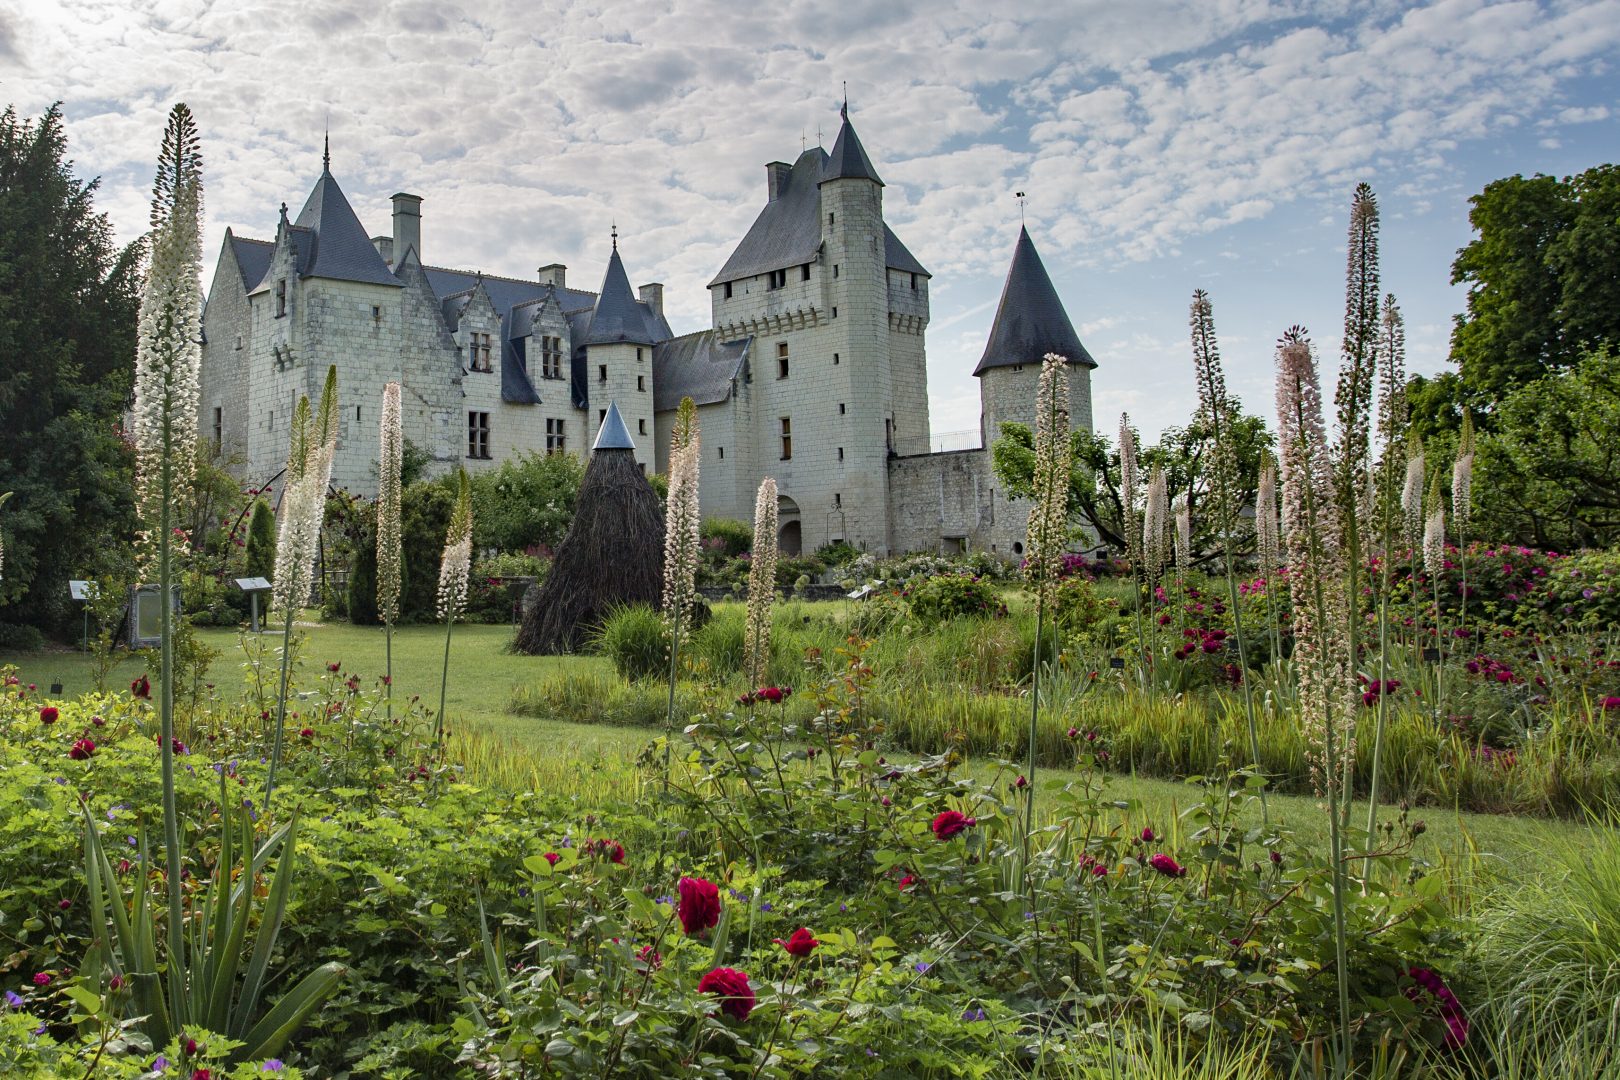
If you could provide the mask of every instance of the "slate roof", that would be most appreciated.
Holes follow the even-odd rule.
[[[844,112],[840,129],[822,178],[822,182],[840,178],[862,178],[884,186],[848,118]]]
[[[667,325],[662,334],[650,308],[639,301],[631,288],[615,243],[591,320],[582,341],[586,345],[614,343],[630,343],[650,346],[668,336]]]
[[[241,277],[244,291],[251,290],[262,281],[268,269],[275,246],[273,242],[257,240],[236,236],[228,232],[228,237]]]
[[[1080,363],[1092,368],[1098,366],[1079,339],[1026,229],[1021,230],[986,349],[973,374],[978,376],[993,368],[1039,363],[1048,352],[1062,355],[1072,363]]]
[[[615,403],[611,402],[608,408],[593,446],[593,451],[600,450],[622,449],[635,450],[635,445]]]
[[[395,286],[401,285],[379,254],[329,170],[324,170],[293,225],[311,231],[314,240],[307,267],[300,258],[300,277],[314,277]]]
[[[661,412],[677,408],[683,397],[691,397],[698,406],[725,401],[731,394],[733,380],[742,373],[750,352],[752,337],[726,342],[720,341],[716,331],[706,330],[671,339],[656,346],[653,353],[654,411]]]
[[[815,261],[822,248],[820,183],[843,176],[862,175],[881,184],[854,132],[846,123],[849,139],[841,132],[832,157],[819,147],[807,150],[798,157],[777,199],[768,202],[709,287]],[[932,276],[885,223],[884,234],[886,266],[905,272]]]

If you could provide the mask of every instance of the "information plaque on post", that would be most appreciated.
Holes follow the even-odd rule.
[[[250,597],[251,617],[251,631],[255,633],[260,632],[259,621],[258,596],[261,592],[269,591],[272,587],[270,582],[264,577],[234,579],[235,585]]]
[[[162,644],[161,623],[161,587],[155,583],[130,588],[128,645],[133,649],[158,647]],[[179,585],[173,585],[171,589],[170,603],[173,614],[178,618],[181,608],[181,594]]]

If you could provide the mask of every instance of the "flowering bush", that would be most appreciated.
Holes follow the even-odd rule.
[[[952,573],[911,580],[900,594],[907,601],[912,618],[925,625],[960,616],[1006,617],[1007,607],[991,584],[981,578]]]

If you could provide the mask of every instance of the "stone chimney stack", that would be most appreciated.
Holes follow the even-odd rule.
[[[780,160],[766,164],[768,179],[768,202],[773,202],[778,199],[787,185],[793,166]]]
[[[374,246],[385,263],[393,267],[393,239],[389,236],[384,235],[371,238]]]
[[[655,316],[663,316],[663,283],[650,283],[639,286],[638,293],[640,301],[648,306]]]
[[[566,264],[554,263],[540,267],[537,272],[538,281],[542,284],[549,284],[559,289],[566,288]]]
[[[392,252],[395,262],[403,261],[408,250],[414,249],[419,261],[425,262],[421,247],[421,197],[401,192],[392,195],[393,217],[393,235]]]

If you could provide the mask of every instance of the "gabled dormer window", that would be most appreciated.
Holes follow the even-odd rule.
[[[469,365],[472,370],[480,372],[492,372],[492,339],[490,334],[470,333],[469,337],[468,352]]]
[[[562,354],[560,337],[550,336],[542,336],[542,377],[548,379],[556,379],[561,378],[561,366]]]

